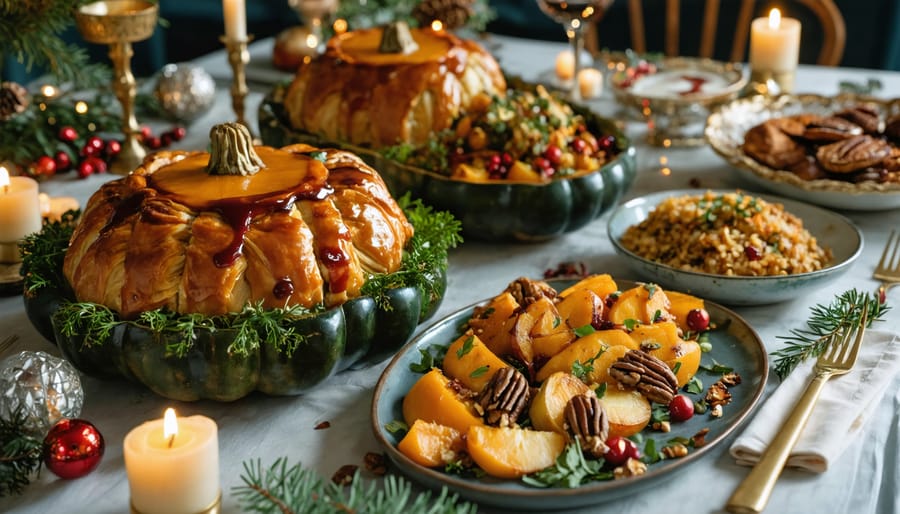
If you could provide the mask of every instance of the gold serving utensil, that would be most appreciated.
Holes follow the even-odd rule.
[[[0,343],[0,357],[17,342],[20,337],[16,334],[12,334],[3,339]]]
[[[814,376],[792,412],[750,473],[736,489],[726,504],[726,511],[733,513],[760,513],[765,508],[775,484],[813,409],[820,393],[831,377],[849,372],[856,360],[864,335],[868,314],[868,301],[866,301],[858,326],[845,327],[835,335],[825,352],[820,355],[814,368]]]
[[[884,250],[880,260],[873,273],[873,277],[881,282],[879,289],[879,294],[883,299],[888,289],[895,285],[900,284],[900,234],[893,229],[889,236]]]

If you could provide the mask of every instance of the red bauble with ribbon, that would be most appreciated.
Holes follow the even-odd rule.
[[[43,442],[43,454],[46,467],[57,476],[64,479],[80,478],[94,470],[102,458],[105,448],[104,438],[94,425],[87,421],[80,419],[63,419],[56,423],[50,430]]]

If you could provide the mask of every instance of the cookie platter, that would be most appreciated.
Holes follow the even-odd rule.
[[[900,149],[889,136],[890,121],[900,110],[900,103],[855,95],[826,96],[806,94],[802,95],[783,95],[773,98],[758,96],[739,99],[722,106],[709,116],[704,134],[711,147],[735,168],[740,175],[756,185],[782,195],[837,209],[875,211],[900,207],[900,172],[893,169]]]

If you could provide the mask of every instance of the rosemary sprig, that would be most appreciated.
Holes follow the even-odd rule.
[[[289,466],[286,458],[279,458],[269,467],[264,469],[260,461],[244,462],[244,473],[241,478],[245,485],[234,487],[232,493],[238,498],[242,511],[264,514],[320,514],[351,513],[384,514],[402,512],[406,514],[468,514],[476,512],[476,506],[459,500],[444,487],[436,498],[429,492],[413,494],[411,485],[405,479],[390,475],[385,478],[382,489],[373,481],[364,481],[357,472],[348,488],[330,482],[326,483],[315,473],[299,464]]]
[[[775,359],[775,371],[782,380],[798,365],[808,358],[817,357],[823,353],[839,331],[845,326],[859,326],[863,307],[868,302],[870,315],[867,321],[867,327],[871,326],[874,321],[881,320],[890,307],[880,302],[877,294],[870,294],[851,289],[835,297],[831,303],[826,305],[819,304],[811,308],[811,314],[807,324],[807,328],[791,330],[789,336],[778,336],[787,342],[785,346],[771,354]]]

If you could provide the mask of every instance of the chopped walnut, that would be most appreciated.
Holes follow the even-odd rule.
[[[353,481],[354,476],[358,468],[356,465],[344,465],[337,470],[332,477],[332,482],[339,485],[350,485]]]
[[[710,412],[710,416],[715,417],[717,418],[722,416],[723,412],[723,407],[720,403],[719,405],[715,405],[711,410]]]
[[[466,386],[460,381],[454,378],[447,384],[448,389],[452,390],[455,393],[462,399],[469,399],[477,397],[477,393],[473,391]]]
[[[730,403],[732,396],[728,390],[727,386],[720,381],[718,381],[710,386],[706,394],[705,398],[708,404],[714,408],[720,406]]]
[[[365,454],[364,460],[365,468],[369,471],[377,475],[382,476],[386,474],[387,470],[387,463],[385,455],[381,453],[369,452]]]
[[[671,428],[671,423],[668,421],[661,421],[659,422],[654,422],[652,426],[654,430],[666,433],[670,432]]]
[[[641,475],[645,473],[648,467],[641,461],[639,459],[629,458],[623,466],[616,467],[614,470],[614,478],[619,479]]]
[[[707,426],[699,431],[691,437],[692,444],[694,448],[699,448],[707,444],[706,439],[705,439],[710,430]]]
[[[671,445],[663,447],[661,452],[665,457],[667,459],[671,459],[685,457],[688,453],[688,448],[684,444],[676,443]]]
[[[728,386],[732,386],[739,385],[742,379],[740,375],[734,372],[730,372],[722,376],[719,381]]]

